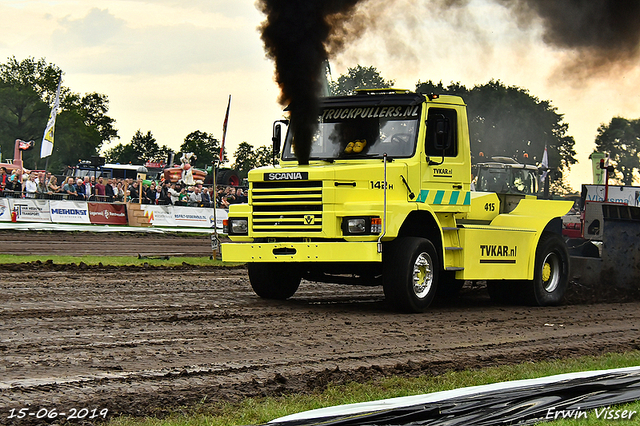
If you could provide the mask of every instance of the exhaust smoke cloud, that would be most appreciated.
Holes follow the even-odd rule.
[[[262,37],[267,55],[275,61],[276,80],[281,89],[280,104],[290,106],[292,131],[294,136],[296,157],[301,164],[308,164],[311,140],[317,124],[318,104],[321,82],[319,77],[325,60],[332,58],[365,33],[385,32],[380,35],[386,46],[394,46],[394,51],[388,54],[396,57],[412,53],[410,46],[403,50],[402,46],[411,43],[411,39],[388,40],[394,33],[388,30],[389,16],[393,16],[392,21],[401,22],[408,28],[428,27],[431,20],[447,20],[449,24],[459,28],[476,25],[465,17],[465,10],[474,0],[412,0],[409,8],[402,8],[403,0],[259,0],[258,5],[267,17],[261,27]],[[562,67],[563,77],[575,82],[624,70],[637,65],[640,54],[640,2],[631,0],[486,0],[505,7],[522,29],[539,25],[542,29],[542,37],[545,44],[566,52],[566,60]],[[483,48],[481,37],[477,37],[479,48]],[[387,25],[376,25],[384,20]]]
[[[300,164],[308,164],[312,136],[316,129],[318,116],[319,96],[321,89],[320,73],[324,62],[332,51],[339,51],[344,38],[340,30],[343,23],[348,20],[359,0],[261,0],[258,5],[268,17],[261,27],[262,37],[268,57],[274,59],[276,80],[281,89],[280,104],[289,106],[295,153]]]
[[[619,71],[631,66],[637,65],[640,54],[640,2],[632,0],[498,0],[501,4],[512,12],[520,25],[527,26],[538,21],[543,26],[543,41],[548,45],[565,50],[568,54],[568,61],[563,65],[564,77],[581,80],[586,79],[595,74],[600,75],[607,74],[614,70]]]

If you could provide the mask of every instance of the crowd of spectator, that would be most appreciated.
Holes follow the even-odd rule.
[[[198,181],[193,185],[186,185],[182,183],[171,183],[167,181],[153,182],[144,181],[141,186],[138,180],[123,178],[109,178],[86,176],[82,179],[69,177],[63,182],[58,182],[58,178],[50,173],[40,172],[20,175],[16,168],[9,174],[4,166],[0,170],[0,196],[11,197],[50,199],[60,199],[107,202],[139,202],[146,204],[189,206],[228,208],[230,204],[248,202],[247,191],[242,188],[220,186],[216,188],[204,186],[202,182]]]

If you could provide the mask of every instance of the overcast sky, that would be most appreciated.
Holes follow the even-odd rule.
[[[121,142],[129,143],[136,130],[151,131],[159,143],[177,150],[188,133],[197,130],[213,133],[220,140],[228,96],[233,95],[227,137],[227,151],[231,155],[242,141],[257,146],[270,144],[272,122],[283,114],[277,102],[278,89],[273,79],[273,65],[265,56],[257,28],[264,17],[256,8],[253,0],[161,0],[147,1],[125,0],[0,0],[0,62],[13,55],[20,61],[28,57],[43,58],[64,70],[64,85],[79,93],[96,92],[106,94],[110,101],[109,116],[115,119]],[[571,169],[570,182],[576,189],[592,180],[588,156],[592,151],[598,126],[616,116],[640,118],[640,67],[613,70],[608,74],[577,81],[559,72],[567,54],[545,46],[541,41],[541,28],[532,22],[522,30],[504,8],[483,0],[473,0],[465,10],[434,11],[412,0],[394,0],[372,24],[372,28],[331,61],[334,79],[356,64],[377,67],[384,78],[396,80],[396,86],[414,90],[418,81],[459,82],[469,87],[495,79],[527,89],[540,100],[550,100],[569,125],[569,134],[575,137],[579,163]]]

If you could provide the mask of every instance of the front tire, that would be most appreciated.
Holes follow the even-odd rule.
[[[293,296],[299,287],[301,280],[301,274],[296,267],[287,264],[265,263],[248,263],[247,265],[250,282],[255,293],[260,297],[266,299],[285,300]]]
[[[409,313],[422,312],[426,311],[436,295],[439,272],[439,262],[437,253],[432,243],[427,239],[415,237],[404,237],[396,240],[386,245],[383,254],[383,287],[386,299],[398,310]]]
[[[569,265],[569,256],[567,247],[560,235],[553,233],[543,233],[538,244],[536,255],[534,275],[533,281],[528,282],[525,291],[525,302],[530,305],[537,306],[550,306],[557,305],[562,301],[568,285],[570,268]]]

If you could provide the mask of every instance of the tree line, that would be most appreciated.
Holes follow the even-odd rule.
[[[473,163],[490,160],[494,156],[510,157],[525,163],[540,164],[546,146],[556,190],[567,189],[562,175],[576,162],[575,141],[563,116],[549,100],[540,100],[524,88],[506,85],[497,79],[469,88],[457,81],[446,85],[429,80],[416,82],[415,91],[419,93],[449,94],[462,96],[467,105],[470,139]],[[6,64],[0,64],[0,147],[4,159],[12,155],[15,138],[41,141],[62,70],[43,59],[28,58],[20,62],[13,56]],[[99,154],[105,145],[119,138],[114,119],[108,116],[109,102],[107,95],[97,93],[77,94],[64,85],[61,91],[60,111],[56,122],[54,152],[47,161],[50,170],[56,170]],[[610,154],[612,163],[616,166],[616,179],[625,184],[631,184],[637,180],[640,169],[640,121],[615,116],[610,123],[600,125],[595,143],[595,150]],[[108,162],[141,164],[147,161],[158,161],[166,159],[170,150],[166,145],[159,145],[151,132],[138,130],[129,143],[121,143],[103,152]],[[396,81],[383,78],[375,67],[357,65],[328,84],[333,95],[350,94],[359,88],[375,88],[392,87]],[[177,161],[182,153],[193,152],[197,155],[196,167],[206,168],[219,155],[220,142],[213,134],[197,130],[186,136],[176,156]],[[235,160],[232,166],[243,177],[251,168],[272,163],[271,148],[266,146],[255,148],[245,141],[240,144],[233,156]],[[44,168],[44,160],[39,159],[39,149],[24,152],[25,168]],[[224,159],[228,161],[225,148]]]
[[[77,164],[79,160],[86,160],[99,155],[105,145],[119,138],[114,119],[108,116],[109,102],[107,95],[96,93],[78,94],[61,85],[60,106],[56,121],[52,156],[40,160],[40,146],[51,109],[53,105],[58,83],[63,74],[60,68],[41,59],[28,58],[20,61],[11,56],[6,64],[0,64],[0,151],[3,159],[13,158],[15,139],[36,141],[36,149],[23,152],[24,167],[30,169],[43,169],[46,165],[48,170],[56,172],[63,170],[65,166]],[[102,153],[107,162],[126,164],[138,164],[167,160],[172,150],[165,145],[160,145],[150,131],[144,133],[139,129],[128,143],[120,143]],[[196,154],[195,167],[207,168],[219,155],[221,142],[210,133],[197,130],[187,135],[174,158],[178,164],[181,153],[192,152]],[[243,141],[234,154],[235,161],[232,165],[242,178],[252,168],[271,163],[271,148],[264,146],[257,148]],[[223,155],[224,162],[229,160],[225,148]]]
[[[23,152],[24,167],[33,169],[44,168],[45,160],[40,160],[40,145],[52,106],[54,102],[57,86],[62,73],[61,69],[43,59],[37,60],[30,58],[20,61],[11,56],[6,64],[0,64],[0,148],[3,158],[13,158],[15,139],[36,140],[36,149]],[[50,170],[61,169],[64,165],[77,163],[78,158],[88,158],[98,153],[102,144],[118,137],[114,119],[107,115],[109,105],[108,96],[94,92],[82,95],[71,91],[68,87],[62,86],[60,98],[60,109],[56,120],[54,150],[48,161]]]
[[[173,151],[165,145],[160,146],[149,130],[145,135],[139,129],[134,135],[130,143],[126,144],[119,144],[105,152],[105,160],[110,163],[133,164],[143,164],[148,161],[155,162],[168,161],[169,155]],[[212,166],[213,161],[219,159],[220,147],[220,141],[213,134],[196,130],[186,136],[178,152],[174,154],[174,163],[180,163],[181,154],[191,152],[195,154],[195,158],[191,162],[192,166],[203,169]],[[255,148],[247,142],[240,143],[233,156],[235,160],[231,168],[237,171],[240,178],[246,177],[249,171],[254,168],[272,163],[272,148],[265,146]],[[225,148],[223,152],[223,162],[229,161]]]

